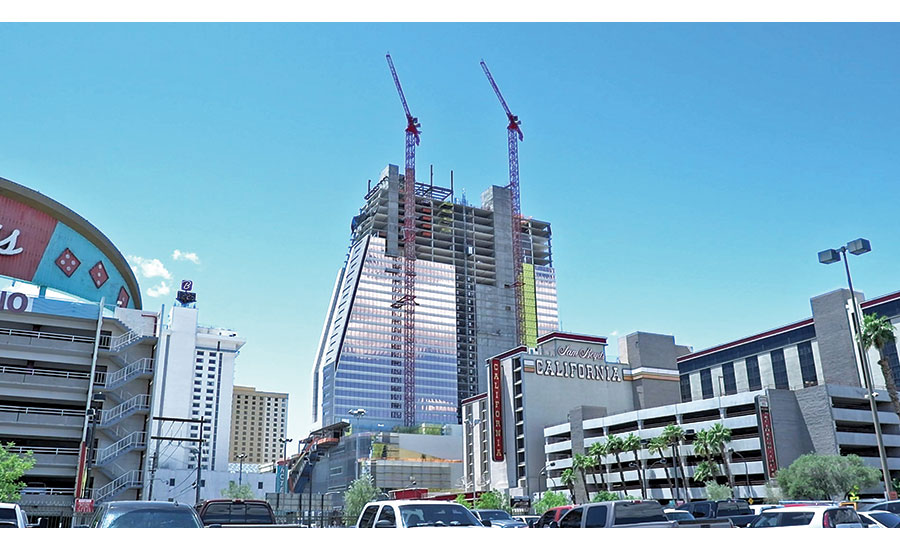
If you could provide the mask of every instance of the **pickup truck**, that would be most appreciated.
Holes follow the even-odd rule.
[[[746,501],[740,500],[731,499],[727,500],[707,501],[699,501],[686,503],[678,507],[677,510],[684,510],[690,512],[697,520],[710,519],[729,519],[737,527],[745,527],[757,516]]]
[[[552,522],[549,527],[572,528],[620,528],[625,527],[670,528],[677,527],[677,522],[667,520],[661,505],[655,501],[627,500],[612,501],[586,504],[572,508],[558,522]]]
[[[204,526],[228,527],[233,526],[275,526],[276,519],[269,503],[262,500],[213,499],[203,503],[199,510],[199,516]]]

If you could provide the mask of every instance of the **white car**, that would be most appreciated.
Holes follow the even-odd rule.
[[[871,528],[896,528],[900,527],[900,516],[885,510],[877,510],[873,511],[857,512],[866,527]]]
[[[23,510],[17,504],[5,503],[0,503],[0,528],[25,528],[30,527],[27,516]]]
[[[364,507],[356,524],[356,528],[402,528],[425,527],[483,527],[482,523],[464,506],[453,502],[441,501],[401,500],[372,501]]]
[[[763,511],[748,524],[747,528],[792,527],[833,528],[860,528],[865,527],[857,513],[852,507],[846,506],[784,506]]]

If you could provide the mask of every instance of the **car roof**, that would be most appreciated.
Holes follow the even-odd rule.
[[[113,501],[103,505],[111,509],[124,509],[169,508],[178,508],[193,509],[192,506],[180,502],[158,501]]]
[[[779,513],[796,512],[813,512],[821,510],[840,508],[848,508],[852,509],[853,508],[848,506],[828,505],[812,505],[808,506],[798,506],[782,507],[764,510],[760,513],[765,514]]]
[[[13,509],[18,507],[19,505],[15,503],[0,503],[0,508],[8,508]]]
[[[450,504],[460,506],[462,505],[453,501],[440,501],[418,500],[411,500],[398,499],[396,500],[392,500],[374,501],[367,503],[367,506],[375,504],[392,504],[405,505],[409,504],[422,505],[445,505]]]

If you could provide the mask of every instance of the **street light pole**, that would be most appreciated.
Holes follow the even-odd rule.
[[[282,487],[280,492],[286,494],[287,490],[287,459],[286,452],[287,444],[294,440],[291,438],[285,438],[281,437],[283,438],[279,438],[279,442],[281,442],[283,446],[283,461],[286,463],[282,465],[283,478],[282,483]]]
[[[242,453],[242,454],[238,455],[239,461],[240,461],[239,472],[239,488],[242,484],[243,462],[246,456],[246,455]]]
[[[866,352],[860,340],[861,333],[862,313],[853,288],[847,255],[848,251],[855,255],[860,255],[871,251],[871,246],[868,240],[859,238],[838,249],[829,249],[818,253],[819,263],[828,264],[839,261],[838,254],[843,260],[849,289],[851,294],[853,329],[855,333],[855,342],[860,360],[868,399],[872,414],[884,483],[884,495],[886,500],[890,500],[892,486],[878,413],[873,382]]]
[[[752,499],[752,491],[749,478],[749,467],[745,458],[742,454],[738,452],[732,448],[728,450],[731,456],[732,454],[732,463],[734,463],[733,459],[733,455],[739,456],[744,464],[745,468],[745,475],[748,492],[748,496]]]

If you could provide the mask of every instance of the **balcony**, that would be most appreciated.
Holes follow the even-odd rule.
[[[89,373],[53,369],[0,365],[0,397],[12,397],[18,399],[25,399],[31,402],[49,401],[79,404],[84,404],[86,400],[90,377]],[[95,383],[102,386],[104,378],[104,373],[95,373]]]
[[[41,407],[19,406],[5,406],[0,406],[0,432],[6,438],[14,441],[16,437],[68,439],[80,440],[84,423],[84,411]]]
[[[76,473],[79,452],[78,448],[32,447],[25,447],[17,446],[11,448],[12,452],[23,454],[31,451],[35,463],[34,467],[28,471],[28,476],[51,477],[74,477]]]

